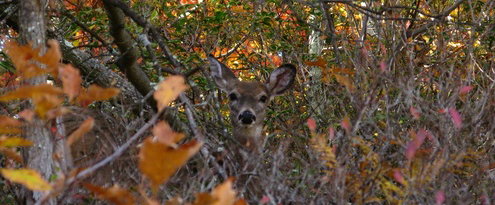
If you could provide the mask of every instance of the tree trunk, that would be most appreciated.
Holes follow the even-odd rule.
[[[36,119],[33,123],[26,127],[23,133],[25,138],[31,140],[34,145],[28,148],[24,153],[25,160],[28,168],[38,170],[45,179],[49,179],[52,173],[52,169],[53,161],[52,157],[54,144],[53,141],[53,137],[43,121]],[[29,43],[34,47],[39,47],[41,52],[45,52],[46,31],[45,22],[45,6],[47,2],[44,0],[23,0],[19,2],[19,17],[20,41],[23,43]],[[33,192],[26,190],[25,195],[26,204],[33,204],[42,198],[42,192]],[[30,84],[38,84],[46,82],[46,75],[28,80]],[[45,204],[55,204],[53,199]]]

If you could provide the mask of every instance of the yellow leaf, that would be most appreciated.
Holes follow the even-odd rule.
[[[174,100],[176,99],[181,92],[185,91],[188,87],[185,83],[185,81],[184,77],[177,75],[175,76],[171,76],[167,78],[158,84],[158,87],[154,94],[154,97],[158,104],[158,109],[161,110],[167,106]]]
[[[40,174],[37,171],[29,169],[0,169],[1,174],[7,179],[13,182],[21,184],[25,186],[29,189],[31,190],[44,191],[48,191],[52,189],[52,187],[48,182],[44,180]]]
[[[94,125],[94,120],[92,117],[88,117],[75,131],[71,133],[69,137],[67,139],[67,143],[69,146],[71,145],[78,140],[85,134],[89,131],[91,130]]]
[[[1,137],[0,138],[0,147],[10,147],[27,146],[31,146],[33,143],[30,141],[29,140],[18,137],[9,137],[3,136]]]
[[[97,197],[111,202],[117,205],[134,205],[135,203],[135,199],[134,197],[128,190],[121,188],[117,185],[111,186],[113,187],[107,188],[101,187],[90,184],[84,184],[84,187],[92,192],[96,194]]]
[[[160,184],[164,183],[166,181],[182,166],[186,163],[188,159],[198,152],[202,144],[203,143],[193,140],[180,146],[176,149],[156,141],[151,138],[149,138],[144,141],[139,154],[139,168],[144,175],[152,182],[152,190],[156,193]]]

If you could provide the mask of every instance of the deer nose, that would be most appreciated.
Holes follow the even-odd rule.
[[[251,112],[247,110],[247,111],[242,112],[239,116],[239,120],[244,124],[252,124],[256,119],[255,115]]]

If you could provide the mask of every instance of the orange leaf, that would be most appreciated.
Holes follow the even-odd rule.
[[[233,182],[233,178],[229,178],[223,183],[219,185],[213,190],[212,189],[211,195],[217,200],[211,204],[216,205],[231,205],[235,203],[236,201],[236,194],[235,190],[233,190],[232,186]]]
[[[13,118],[11,118],[7,116],[0,115],[0,127],[16,127],[21,126],[21,122],[20,121]]]
[[[24,86],[17,89],[2,96],[0,96],[0,101],[8,101],[20,99],[33,98],[42,96],[53,95],[60,95],[64,92],[60,89],[48,84],[39,84],[41,85],[29,86]]]
[[[42,118],[46,118],[49,111],[61,105],[64,100],[62,97],[53,95],[39,95],[41,96],[37,96],[33,97],[33,101],[35,106],[35,112]]]
[[[203,143],[193,140],[180,146],[176,149],[173,148],[158,142],[153,141],[151,137],[144,141],[139,154],[139,167],[141,171],[152,183],[152,190],[156,193],[160,184],[164,183],[166,181],[182,166],[186,163],[188,159],[198,152],[202,144]]]
[[[47,41],[47,50],[43,56],[38,56],[37,60],[42,63],[46,65],[49,69],[49,70],[56,71],[60,62],[62,56],[59,48],[59,44],[58,41],[52,39]]]
[[[158,84],[158,87],[154,94],[154,98],[158,103],[158,109],[161,110],[178,97],[179,94],[187,89],[189,87],[185,84],[185,80],[184,77],[177,75],[175,76],[171,76],[167,78]]]
[[[335,77],[338,83],[346,87],[349,92],[350,90],[350,92],[354,91],[355,87],[351,79],[348,77],[338,74],[334,74]]]
[[[198,193],[197,195],[196,193],[196,198],[193,204],[194,205],[208,205],[212,204],[218,200],[213,197],[213,196],[208,193]]]
[[[0,153],[9,158],[21,164],[23,163],[23,159],[22,156],[15,151],[15,148],[13,149],[4,148],[0,147]]]
[[[33,119],[35,114],[34,111],[33,111],[29,109],[26,109],[18,113],[19,117],[29,122],[31,122]]]
[[[46,119],[53,119],[59,116],[62,116],[71,112],[71,110],[69,108],[65,107],[57,107],[59,108],[52,109],[46,112]]]
[[[31,146],[33,143],[30,141],[26,139],[18,137],[9,137],[3,136],[1,137],[0,138],[0,147],[10,147],[27,146]]]
[[[63,89],[64,93],[68,96],[70,101],[72,101],[75,97],[79,95],[81,88],[82,79],[80,75],[80,73],[78,69],[76,69],[70,65],[64,65],[59,67],[59,77],[61,80],[63,84]]]
[[[20,45],[13,41],[10,41],[5,44],[5,49],[6,53],[12,61],[15,68],[16,66],[17,75],[25,78],[29,78],[41,75],[45,73],[45,70],[40,68],[40,67],[32,62],[38,55],[39,51],[39,48],[32,48],[31,45]]]
[[[103,88],[99,86],[95,85],[90,85],[88,89],[83,92],[78,96],[77,101],[81,106],[85,107],[94,102],[95,101],[102,101],[107,100],[119,94],[120,90],[116,88]]]
[[[160,121],[154,126],[152,131],[154,136],[157,138],[158,142],[174,147],[177,147],[176,143],[178,142],[186,136],[182,133],[178,133],[173,131],[169,124],[163,121]]]
[[[109,188],[105,188],[97,186],[90,184],[84,184],[84,187],[92,192],[96,194],[97,197],[111,202],[118,205],[134,205],[135,203],[135,199],[133,195],[127,190],[121,188],[117,185],[115,185]]]
[[[318,61],[306,61],[305,64],[309,66],[317,66],[322,68],[323,69],[327,67],[327,62],[322,58],[320,57],[316,60]]]
[[[347,132],[348,133],[349,133],[350,135],[352,126],[351,123],[350,118],[347,116],[345,116],[341,123],[341,125]]]
[[[0,169],[1,174],[7,179],[13,182],[21,184],[25,186],[29,189],[32,190],[44,191],[48,191],[52,189],[52,187],[48,182],[44,180],[40,174],[37,171],[29,169]]]
[[[69,137],[67,139],[67,143],[69,146],[71,145],[78,140],[85,134],[89,131],[91,130],[94,125],[94,120],[92,117],[88,117],[75,131],[71,133]]]

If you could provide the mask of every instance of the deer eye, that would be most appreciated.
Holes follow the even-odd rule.
[[[266,103],[267,99],[268,99],[266,95],[264,95],[260,97],[259,101],[263,103]]]
[[[229,99],[232,101],[236,101],[238,98],[236,94],[235,93],[231,93],[230,95],[229,93]]]

